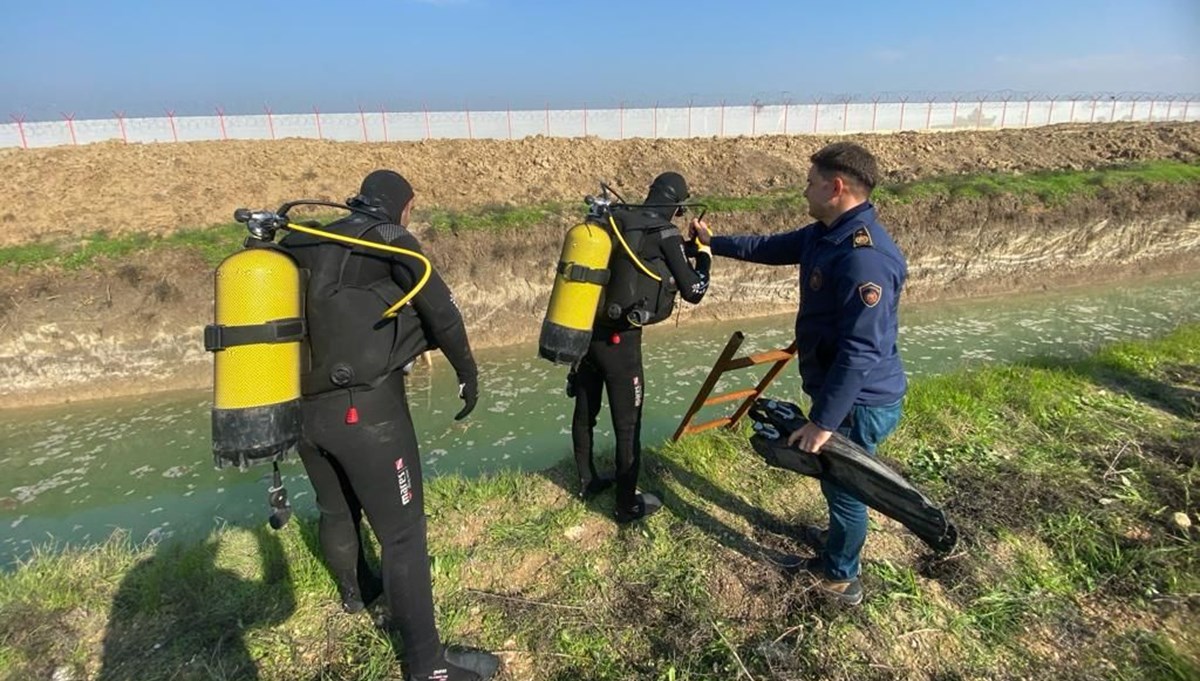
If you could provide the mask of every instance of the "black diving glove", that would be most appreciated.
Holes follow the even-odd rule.
[[[473,376],[465,379],[460,378],[459,389],[459,396],[464,402],[464,406],[454,417],[455,421],[465,419],[474,409],[478,400],[478,381],[477,377]]]

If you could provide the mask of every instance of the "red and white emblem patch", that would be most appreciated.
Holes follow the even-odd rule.
[[[879,302],[881,298],[882,290],[880,286],[872,282],[867,282],[858,287],[859,294],[864,304],[868,307],[875,307]]]

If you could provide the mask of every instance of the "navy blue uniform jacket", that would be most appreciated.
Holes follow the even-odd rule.
[[[834,430],[845,421],[854,405],[879,406],[895,403],[903,397],[907,383],[897,346],[899,298],[907,275],[907,261],[878,220],[873,205],[866,202],[846,212],[828,227],[818,222],[789,232],[768,236],[714,236],[711,243],[714,254],[751,262],[773,265],[799,265],[800,304],[795,326],[799,368],[804,390],[813,400],[810,419],[825,430]]]

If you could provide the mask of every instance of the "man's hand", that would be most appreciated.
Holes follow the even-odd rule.
[[[464,402],[464,406],[454,417],[455,421],[464,419],[472,412],[476,405],[478,400],[478,384],[477,377],[472,377],[468,379],[460,379],[459,390],[459,396]]]
[[[788,446],[794,446],[804,452],[815,454],[819,453],[820,449],[831,437],[832,431],[825,430],[811,422],[807,422],[802,428],[792,433],[788,439]]]
[[[701,245],[706,247],[710,245],[712,233],[711,230],[706,223],[694,217],[689,224],[688,231],[688,235],[689,239],[695,239]]]

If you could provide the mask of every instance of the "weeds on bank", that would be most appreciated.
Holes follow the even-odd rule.
[[[782,553],[809,554],[796,540],[800,525],[822,522],[824,506],[815,482],[765,466],[749,451],[743,432],[706,434],[646,452],[641,485],[662,493],[666,509],[639,526],[619,527],[611,522],[611,494],[584,504],[574,497],[573,462],[534,474],[509,471],[476,479],[438,477],[426,487],[437,620],[446,638],[501,650],[511,679],[954,678],[1192,679],[1200,673],[1199,552],[1194,533],[1171,522],[1175,512],[1197,515],[1192,491],[1200,479],[1200,324],[1158,341],[1120,344],[1081,361],[1041,361],[982,367],[914,383],[901,427],[881,453],[943,505],[962,533],[960,546],[949,556],[933,556],[892,521],[874,515],[864,569],[867,600],[860,609],[840,610],[816,596],[805,579],[785,577],[775,565]],[[58,669],[100,678],[395,679],[394,641],[364,617],[338,613],[334,586],[318,557],[315,519],[300,518],[279,534],[260,528],[225,528],[198,545],[132,546],[120,537],[100,548],[43,554],[0,578],[0,677],[48,678]]]
[[[1200,165],[1168,161],[1156,161],[1142,164],[1088,171],[1042,171],[1026,174],[996,173],[955,175],[927,179],[905,184],[884,186],[877,189],[876,199],[882,203],[890,202],[907,203],[934,197],[959,198],[976,198],[1006,194],[1021,197],[1034,197],[1046,204],[1057,204],[1077,195],[1093,196],[1104,190],[1119,191],[1130,185],[1192,183],[1200,181]]]
[[[1200,182],[1200,165],[1168,161],[1090,171],[1046,171],[1023,175],[992,173],[936,177],[903,184],[883,185],[875,189],[874,200],[879,203],[908,203],[936,198],[961,199],[1006,194],[1054,205],[1076,195],[1094,195],[1102,191],[1119,191],[1131,186]],[[19,267],[48,265],[70,270],[87,267],[102,259],[116,259],[149,249],[176,248],[196,253],[213,266],[240,246],[246,235],[245,226],[235,223],[203,228],[185,228],[166,236],[139,234],[111,236],[99,231],[83,239],[30,244],[0,248],[0,266]],[[491,206],[465,211],[453,211],[437,208],[416,211],[414,224],[427,224],[439,233],[481,230],[485,231],[512,232],[581,217],[586,209],[581,202],[545,202],[529,206]],[[708,211],[740,213],[793,213],[805,207],[802,187],[755,196],[737,197],[695,197]],[[331,216],[317,216],[327,222]]]

